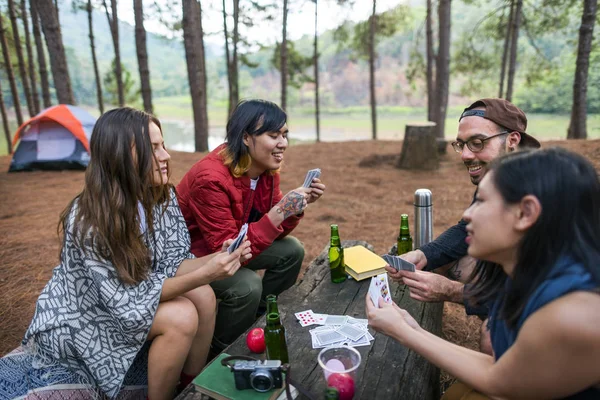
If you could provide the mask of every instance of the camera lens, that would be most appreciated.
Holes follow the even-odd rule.
[[[250,376],[250,384],[256,391],[261,392],[266,392],[272,389],[273,385],[273,380],[271,375],[268,371],[260,370],[253,372]]]

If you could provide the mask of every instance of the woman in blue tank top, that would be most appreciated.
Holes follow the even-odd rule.
[[[461,381],[444,394],[444,399],[521,398],[600,399],[600,180],[594,167],[583,157],[563,149],[551,148],[529,152],[512,153],[497,160],[480,183],[476,200],[463,216],[467,223],[469,255],[481,260],[472,277],[474,284],[471,293],[475,302],[491,304],[489,326],[494,355],[490,356],[452,344],[422,329],[410,315],[395,304],[380,303],[378,309],[367,296],[367,314],[371,326],[417,352]]]

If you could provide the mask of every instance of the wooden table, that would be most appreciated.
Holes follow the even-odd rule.
[[[278,305],[287,334],[289,355],[293,378],[307,388],[318,398],[323,398],[326,386],[322,371],[317,362],[317,355],[321,349],[313,349],[309,332],[314,326],[301,327],[294,317],[294,313],[309,309],[316,313],[339,315],[348,315],[358,318],[365,318],[365,297],[368,291],[370,278],[359,282],[351,280],[338,284],[331,283],[328,265],[328,245],[323,251],[310,265],[302,280],[297,284],[279,296]],[[371,345],[355,348],[361,353],[362,361],[357,374],[355,399],[391,399],[416,400],[439,399],[439,370],[423,358],[387,336],[377,333],[370,329],[375,338]],[[423,328],[437,335],[441,335],[442,304],[424,303],[412,300],[405,286],[390,282],[392,297],[400,307],[405,309],[420,323]],[[256,354],[250,353],[246,346],[244,333],[224,351],[231,355],[248,355],[259,358]],[[193,383],[183,391],[177,399],[198,400],[202,398]],[[343,241],[343,248],[359,244],[373,250],[372,246],[363,241]],[[252,327],[265,327],[265,320],[263,315]]]

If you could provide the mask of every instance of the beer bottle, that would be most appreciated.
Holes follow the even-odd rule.
[[[289,363],[288,351],[286,341],[285,329],[281,322],[279,313],[275,312],[267,313],[267,321],[265,331],[264,329],[266,348],[266,358],[269,360],[280,360],[282,364]]]
[[[412,238],[409,231],[408,214],[401,214],[401,221],[400,230],[399,234],[397,238],[397,255],[399,255],[412,251]]]
[[[279,314],[278,310],[277,301],[277,296],[273,294],[270,294],[266,296],[266,308],[267,306],[266,313],[267,315],[272,313],[276,313]]]
[[[337,224],[331,224],[331,233],[329,253],[329,262],[331,277],[331,281],[335,283],[340,283],[346,280],[346,277],[343,248],[342,250]]]
[[[325,400],[338,400],[339,398],[339,392],[337,388],[330,386],[329,388],[328,386],[325,392]]]

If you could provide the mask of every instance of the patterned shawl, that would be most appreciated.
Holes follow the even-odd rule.
[[[46,366],[56,363],[63,365],[94,383],[109,397],[114,398],[119,392],[122,382],[136,355],[145,342],[158,306],[164,280],[174,275],[182,261],[194,257],[190,252],[190,236],[176,198],[175,191],[171,189],[171,196],[168,207],[164,211],[164,205],[156,205],[153,211],[154,234],[145,233],[145,239],[151,254],[152,268],[147,279],[138,284],[128,285],[121,282],[111,262],[95,256],[89,249],[84,253],[83,249],[75,246],[73,235],[73,225],[76,207],[76,202],[71,211],[66,229],[60,264],[54,270],[51,278],[39,297],[33,319],[23,341],[33,352],[40,366]],[[91,245],[87,239],[85,247]]]

